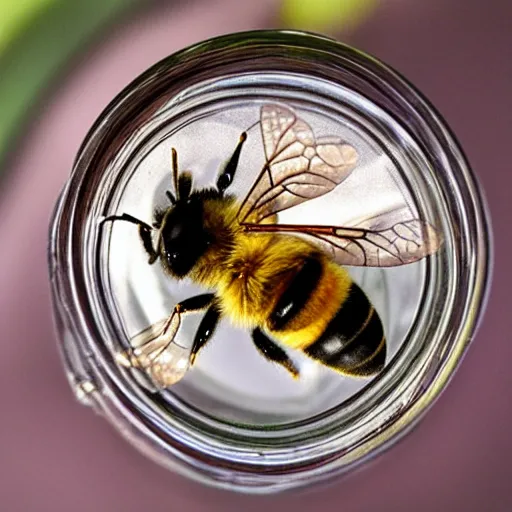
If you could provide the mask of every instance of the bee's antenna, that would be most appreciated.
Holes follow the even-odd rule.
[[[180,197],[178,183],[178,178],[179,174],[178,167],[178,161],[177,152],[175,148],[171,148],[172,156],[172,164],[173,182],[176,195],[176,199],[179,201]]]
[[[260,125],[261,121],[259,120],[258,120],[250,126],[244,131],[247,133],[251,131],[251,130]]]

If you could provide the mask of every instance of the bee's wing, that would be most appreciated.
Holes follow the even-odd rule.
[[[428,223],[418,219],[411,219],[397,222],[385,228],[376,229],[357,227],[348,228],[333,226],[284,225],[276,224],[249,224],[245,226],[246,231],[269,232],[290,232],[303,235],[307,235],[327,252],[331,253],[336,262],[342,265],[357,266],[385,267],[398,266],[414,262],[436,252],[442,243],[441,237],[437,230]],[[385,224],[384,216],[375,217],[375,225]]]
[[[238,213],[238,221],[243,224],[247,222],[258,223],[276,213],[329,192],[344,180],[356,166],[358,156],[356,150],[349,144],[338,138],[325,138],[316,140],[311,127],[304,121],[297,117],[290,109],[277,105],[264,105],[261,110],[260,122],[266,159],[266,163],[247,196],[244,200]]]
[[[161,332],[167,321],[162,321],[152,325],[133,338],[131,342],[132,349],[118,353],[116,358],[117,362],[123,366],[142,370],[149,378],[157,390],[161,390],[171,386],[183,378],[189,368],[191,349],[182,347],[173,340],[180,326],[180,318],[175,315],[163,336]]]

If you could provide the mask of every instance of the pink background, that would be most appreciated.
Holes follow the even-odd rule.
[[[50,212],[86,131],[112,97],[149,65],[186,45],[220,33],[273,26],[274,0],[192,2],[192,6],[176,9],[162,8],[137,16],[100,43],[47,98],[19,148],[9,162],[9,178],[0,202],[0,324],[2,334],[0,364],[0,501],[4,511],[173,511],[281,511],[285,510],[360,511],[511,511],[512,407],[510,397],[512,348],[509,306],[512,282],[505,266],[512,250],[510,232],[511,209],[510,132],[512,65],[510,58],[512,5],[509,1],[446,0],[386,2],[369,22],[344,40],[385,60],[413,81],[435,104],[455,131],[486,191],[495,231],[495,282],[484,321],[472,347],[448,389],[415,431],[390,451],[367,466],[322,492],[265,497],[242,496],[204,487],[161,469],[134,450],[100,417],[76,403],[64,377],[56,349],[50,309],[46,264],[47,229]]]

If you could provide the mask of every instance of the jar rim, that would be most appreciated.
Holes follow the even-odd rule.
[[[155,460],[209,484],[251,492],[270,492],[305,485],[343,472],[393,443],[414,425],[439,396],[461,360],[477,328],[488,296],[491,273],[492,249],[489,220],[482,192],[456,139],[434,107],[398,73],[379,61],[332,39],[306,32],[265,30],[238,33],[217,37],[182,50],[151,67],[115,98],[92,127],[80,149],[70,178],[56,208],[51,228],[50,273],[57,326],[61,336],[61,350],[72,386],[86,402],[95,406],[133,443]],[[104,212],[87,208],[100,175],[135,129],[150,118],[162,104],[190,82],[200,83],[204,78],[199,69],[222,76],[228,63],[243,61],[245,70],[263,74],[269,59],[294,71],[307,69],[317,59],[315,71],[328,67],[332,86],[354,89],[397,122],[430,159],[430,185],[448,218],[446,232],[450,237],[450,254],[427,264],[427,281],[444,283],[425,292],[450,301],[450,314],[425,310],[419,325],[428,328],[429,334],[424,333],[425,358],[416,362],[420,366],[406,375],[393,393],[378,395],[380,402],[366,404],[366,416],[348,430],[331,410],[316,419],[316,431],[308,421],[261,431],[230,425],[230,443],[225,443],[221,431],[201,432],[190,409],[188,418],[180,417],[180,404],[171,401],[174,416],[164,426],[161,404],[124,379],[114,368],[103,338],[109,328],[99,324],[93,310],[102,302],[93,300],[83,259],[85,232],[92,229],[91,217],[99,218]],[[98,247],[84,249],[90,261],[98,262]],[[443,324],[432,327],[433,317]],[[283,431],[286,435],[279,439],[275,434]],[[270,436],[273,448],[264,442]],[[254,57],[261,53],[266,61]]]

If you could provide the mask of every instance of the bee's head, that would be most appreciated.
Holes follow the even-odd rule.
[[[163,267],[176,277],[184,277],[193,267],[206,250],[210,242],[210,236],[205,230],[203,224],[203,213],[202,202],[192,195],[188,201],[179,201],[165,211],[159,231],[157,250]]]
[[[213,189],[205,189],[201,191],[192,193],[192,176],[189,172],[178,173],[176,150],[172,149],[174,194],[170,191],[166,192],[171,204],[167,209],[156,209],[152,226],[129,214],[108,216],[102,220],[102,224],[108,221],[125,221],[137,225],[143,246],[149,256],[148,264],[154,264],[159,257],[164,269],[175,277],[181,278],[186,276],[205,252],[213,239],[213,235],[205,229],[203,217],[203,206],[205,197],[221,197],[223,192]],[[157,230],[156,245],[152,234]]]
[[[191,193],[192,187],[192,176],[189,172],[175,173],[173,174],[176,197],[168,190],[167,195],[172,204],[168,209],[155,211],[154,227],[158,229],[158,237],[156,251],[164,268],[171,274],[178,278],[186,276],[204,253],[210,243],[210,236],[204,228],[203,215],[203,202],[198,194]],[[173,169],[177,170],[177,162],[173,162]],[[173,152],[173,160],[176,158]]]

